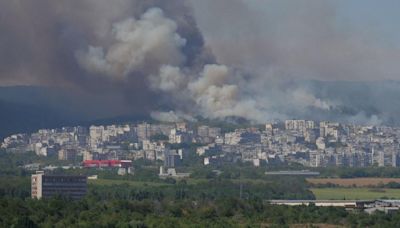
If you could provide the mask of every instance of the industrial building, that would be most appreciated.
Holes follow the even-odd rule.
[[[37,171],[37,173],[32,175],[31,180],[31,194],[32,198],[40,199],[45,198],[43,199],[50,198],[56,196],[61,196],[66,197],[77,200],[82,198],[86,195],[87,189],[87,176],[56,175],[48,175],[41,171]]]
[[[88,168],[127,168],[132,167],[132,161],[130,160],[87,160],[83,161],[83,167]]]

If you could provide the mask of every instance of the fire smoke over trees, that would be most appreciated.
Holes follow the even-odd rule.
[[[387,48],[373,42],[373,37],[366,38],[336,25],[337,16],[334,3],[311,0],[290,1],[196,0],[109,0],[54,1],[46,0],[24,1],[0,1],[0,32],[0,84],[5,85],[44,85],[70,88],[72,92],[79,91],[107,100],[112,109],[122,113],[147,113],[157,119],[175,121],[179,119],[193,120],[193,116],[200,115],[207,118],[242,117],[259,122],[275,119],[294,118],[332,119],[368,123],[382,123],[391,121],[400,111],[387,100],[400,96],[400,85],[382,82],[375,88],[368,83],[361,82],[380,79],[396,80],[400,69],[395,60],[400,58],[400,50],[393,48]],[[353,87],[342,81],[360,82]],[[386,92],[397,91],[395,96]],[[341,94],[334,94],[339,89]]]

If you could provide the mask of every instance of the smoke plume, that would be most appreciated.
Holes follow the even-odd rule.
[[[97,47],[89,46],[87,53],[78,52],[77,55],[78,60],[84,68],[91,72],[100,73],[116,76],[125,76],[137,71],[151,72],[152,69],[157,69],[164,64],[178,66],[184,61],[184,57],[179,49],[186,44],[186,40],[177,33],[177,24],[173,21],[165,17],[162,10],[158,8],[151,8],[142,15],[138,21],[133,18],[126,19],[113,25],[112,31],[114,42],[105,53],[102,47]]]
[[[373,32],[364,33],[349,27],[338,26],[337,6],[334,1],[304,0],[292,1],[286,0],[250,1],[238,0],[120,0],[110,1],[106,0],[54,1],[47,0],[25,1],[0,1],[0,85],[38,85],[62,87],[105,101],[110,110],[118,110],[118,114],[146,113],[158,120],[168,121],[187,120],[196,121],[193,117],[199,115],[208,118],[242,117],[259,122],[275,119],[300,118],[337,120],[361,123],[395,123],[400,107],[392,104],[398,102],[400,95],[400,84],[380,82],[376,88],[372,81],[380,80],[398,80],[400,69],[397,62],[400,56],[400,49],[382,45]],[[120,101],[113,102],[109,95]]]

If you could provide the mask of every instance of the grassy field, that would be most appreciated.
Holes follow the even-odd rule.
[[[351,200],[371,200],[384,198],[395,199],[400,199],[400,189],[381,189],[359,188],[313,188],[309,190],[311,190],[316,197],[317,200],[344,200],[342,199]]]
[[[168,185],[170,185],[166,183],[152,182],[144,182],[138,181],[124,180],[120,180],[102,179],[97,179],[95,180],[88,180],[89,185],[90,184],[101,185],[116,185],[127,184],[133,187],[153,186],[155,187]]]
[[[310,183],[315,184],[326,184],[330,183],[345,187],[357,186],[358,187],[376,186],[380,184],[387,184],[391,182],[393,182],[400,183],[400,178],[309,178],[306,180]]]
[[[311,223],[307,224],[288,224],[288,227],[291,228],[311,228],[309,227],[318,228],[339,228],[344,227],[346,226],[335,224],[317,223]],[[265,228],[271,227],[275,227],[274,224],[268,223],[264,223],[260,224],[260,227]],[[239,227],[245,226],[245,224],[241,224],[239,225],[243,225]]]
[[[145,182],[140,181],[124,180],[100,179],[97,179],[95,180],[89,180],[88,182],[89,184],[102,185],[116,185],[127,184],[133,187],[150,186],[158,187],[159,186],[166,186],[171,184],[160,182],[149,182],[151,181]],[[240,179],[236,179],[232,180],[229,180],[235,183],[243,183],[260,184],[264,184],[271,183],[271,181],[261,180],[244,179],[238,180]],[[190,185],[203,184],[208,182],[210,180],[206,179],[197,179],[189,178],[184,180]]]

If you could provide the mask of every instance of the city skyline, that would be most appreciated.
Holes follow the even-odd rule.
[[[267,123],[263,126],[257,125],[249,125],[245,128],[229,128],[210,126],[204,123],[185,122],[167,123],[149,123],[145,122],[134,124],[65,127],[58,129],[43,129],[31,134],[24,133],[12,135],[4,139],[0,147],[11,153],[23,153],[27,151],[33,151],[37,156],[58,158],[58,160],[71,162],[72,167],[119,167],[128,161],[129,164],[121,167],[130,168],[132,160],[138,160],[143,159],[154,162],[160,161],[164,162],[164,168],[173,168],[178,167],[184,162],[201,159],[203,165],[235,164],[239,161],[250,163],[256,167],[274,165],[290,165],[297,164],[307,167],[328,167],[332,166],[345,167],[398,167],[400,163],[400,128],[385,126],[366,126],[326,121],[317,122],[310,120],[302,120],[298,119]],[[190,153],[188,148],[195,148],[196,155]],[[121,170],[125,174],[132,171]],[[51,166],[47,169],[55,169]],[[176,150],[171,148],[181,148]]]
[[[320,227],[400,227],[400,63],[399,0],[56,0],[0,0],[0,227]]]

